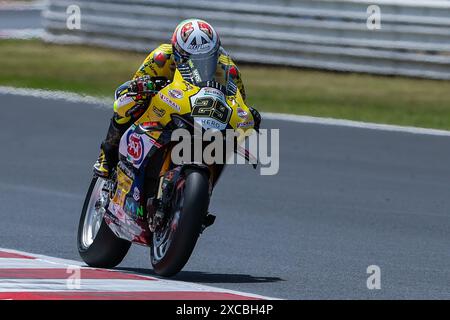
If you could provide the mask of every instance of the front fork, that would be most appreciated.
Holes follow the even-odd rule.
[[[106,212],[106,210],[113,195],[113,191],[115,187],[115,179],[105,179],[105,182],[100,193],[100,197],[99,198],[94,205],[95,207],[95,211],[100,215],[103,217]],[[99,177],[96,179],[104,179],[100,177]]]
[[[171,158],[171,147],[166,150],[164,161],[160,171],[159,178],[158,189],[155,197],[149,198],[147,201],[148,222],[150,231],[153,232],[163,225],[166,219],[166,213],[170,212],[170,205],[180,177],[184,171],[190,168],[195,168],[203,171],[207,173],[209,178],[209,193],[211,196],[215,178],[216,180],[214,166],[208,166],[203,164],[191,163],[178,166],[172,169],[170,169],[172,163]],[[208,226],[212,225],[215,219],[215,216],[208,214],[203,230]],[[221,171],[216,175],[220,175]]]

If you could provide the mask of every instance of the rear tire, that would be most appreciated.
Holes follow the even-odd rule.
[[[101,216],[101,224],[96,234],[93,239],[92,243],[86,246],[86,240],[83,240],[83,233],[85,229],[87,221],[86,216],[91,209],[93,197],[96,197],[100,183],[99,178],[95,177],[92,181],[87,194],[83,207],[79,223],[77,240],[79,253],[84,262],[86,262],[90,267],[107,268],[112,268],[118,265],[123,259],[127,253],[131,245],[130,242],[119,238],[113,233],[103,218]]]
[[[189,170],[186,174],[184,189],[181,193],[184,195],[183,205],[181,209],[176,230],[171,233],[171,241],[165,255],[160,259],[156,258],[155,240],[151,249],[151,260],[155,273],[162,276],[167,277],[175,275],[184,267],[192,253],[197,241],[208,210],[209,202],[209,184],[207,176],[204,172]]]

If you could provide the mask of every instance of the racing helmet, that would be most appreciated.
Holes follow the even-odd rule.
[[[220,42],[218,34],[208,22],[198,19],[187,19],[178,24],[174,32],[172,38],[172,44],[175,63],[179,63],[189,58],[194,55],[217,55],[220,48]]]

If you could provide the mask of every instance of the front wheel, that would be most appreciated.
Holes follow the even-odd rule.
[[[103,190],[106,182],[105,179],[95,177],[92,181],[87,194],[82,211],[79,223],[77,240],[79,253],[82,259],[91,267],[108,268],[114,267],[122,261],[131,246],[130,242],[119,238],[113,233],[103,218],[105,211],[105,207],[108,201],[108,193]]]
[[[153,242],[151,250],[151,261],[156,274],[167,277],[173,276],[181,270],[187,262],[195,246],[207,213],[209,204],[209,185],[207,176],[203,171],[187,170],[185,174],[185,178],[180,180],[176,187],[176,192],[172,204],[172,211],[167,223],[164,227],[158,230],[153,233]]]

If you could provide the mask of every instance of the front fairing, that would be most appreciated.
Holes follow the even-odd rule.
[[[209,118],[215,122],[220,123],[219,130],[228,129],[242,129],[244,132],[253,128],[254,122],[253,117],[248,107],[243,100],[242,96],[238,89],[234,95],[226,96],[218,91],[217,89],[205,87],[201,88],[189,82],[182,77],[180,72],[176,69],[173,81],[152,98],[149,108],[146,111],[135,124],[137,125],[148,122],[158,122],[164,127],[171,122],[173,114],[184,116],[188,118],[191,117],[195,120],[197,118]],[[229,117],[216,119],[214,118],[220,111],[214,112],[214,110],[207,114],[200,114],[195,112],[196,103],[207,97],[220,102],[215,106],[219,107],[223,103],[229,110]],[[209,127],[206,124],[205,129],[214,129],[214,127]]]

